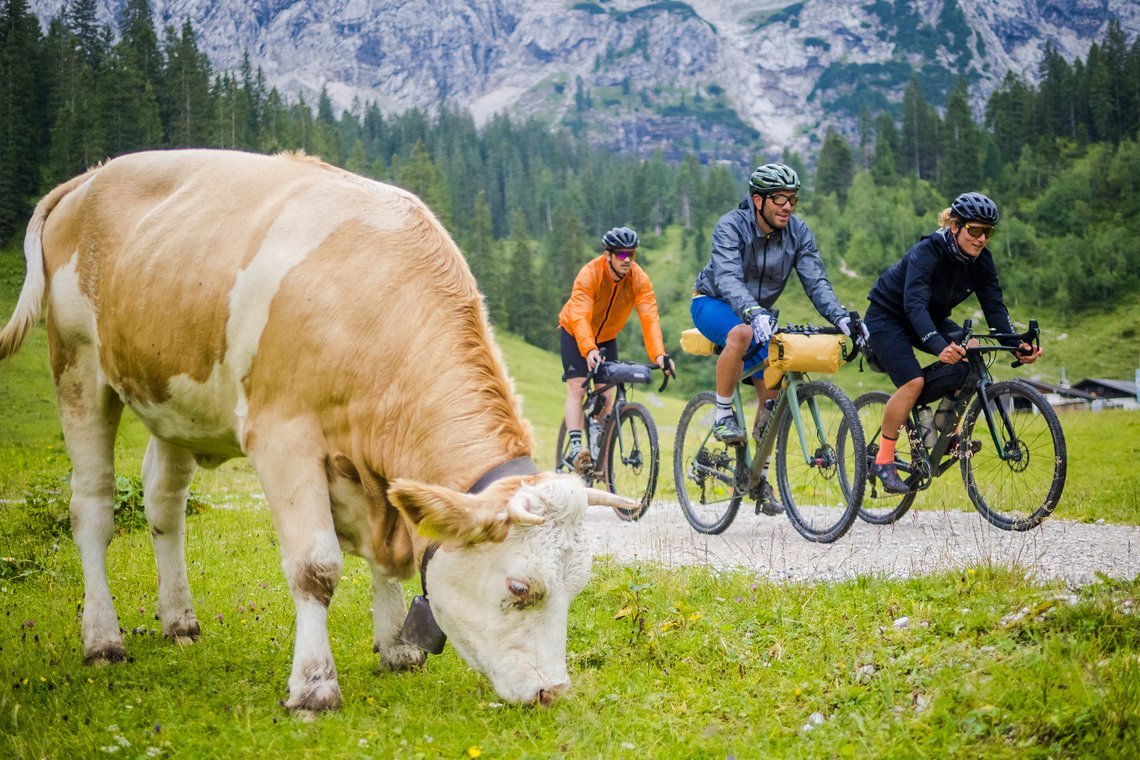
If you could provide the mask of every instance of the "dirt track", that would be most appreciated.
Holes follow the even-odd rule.
[[[1026,567],[1031,576],[1042,580],[1061,579],[1077,586],[1095,581],[1097,571],[1116,578],[1131,579],[1140,575],[1140,527],[1085,524],[1050,517],[1038,528],[1021,534],[1002,531],[986,522],[975,512],[910,511],[895,525],[875,526],[858,520],[845,537],[828,546],[803,540],[786,517],[756,516],[744,504],[731,527],[718,537],[699,534],[688,525],[677,503],[658,502],[637,523],[622,522],[609,509],[591,508],[587,518],[587,529],[595,555],[610,555],[622,562],[646,561],[670,566],[697,565],[744,568],[771,580],[837,580],[863,575],[906,577],[982,565]]]

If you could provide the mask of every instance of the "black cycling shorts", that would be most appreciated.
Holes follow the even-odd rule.
[[[864,320],[870,332],[870,347],[879,368],[888,374],[896,387],[900,387],[913,379],[923,375],[922,368],[914,352],[916,348],[923,350],[917,334],[911,329],[909,321],[903,320],[879,308],[872,302],[866,313]]]
[[[566,331],[563,327],[559,326],[560,350],[564,371],[562,378],[563,382],[571,378],[585,378],[588,374],[586,359],[580,352],[575,338]],[[617,338],[598,344],[599,351],[607,361],[617,361],[618,357]]]

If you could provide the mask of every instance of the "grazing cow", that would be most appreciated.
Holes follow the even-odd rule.
[[[159,575],[157,610],[165,636],[183,643],[199,638],[184,558],[185,501],[195,468],[247,455],[260,478],[280,542],[284,571],[296,608],[296,636],[287,707],[301,712],[337,708],[341,698],[326,625],[328,607],[342,570],[342,549],[366,558],[372,569],[374,646],[384,669],[416,668],[448,635],[464,660],[487,677],[504,701],[549,704],[565,689],[568,606],[587,581],[591,559],[581,522],[588,503],[614,504],[615,499],[572,478],[535,472],[532,439],[492,335],[480,294],[459,250],[431,212],[415,196],[297,154],[270,156],[224,151],[190,150],[137,153],[114,159],[54,189],[38,203],[25,238],[27,276],[14,314],[0,336],[0,360],[15,352],[44,307],[61,422],[74,470],[70,510],[84,578],[83,635],[86,663],[121,662],[126,654],[106,574],[106,551],[113,532],[113,444],[125,404],[153,433],[143,460],[144,499]],[[401,579],[413,576],[421,562],[425,593],[406,620]]]

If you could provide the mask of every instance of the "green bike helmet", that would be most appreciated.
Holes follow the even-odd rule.
[[[782,164],[770,163],[758,167],[752,174],[749,181],[749,186],[752,194],[767,195],[779,191],[788,191],[797,192],[800,188],[800,181],[798,175],[792,168]]]

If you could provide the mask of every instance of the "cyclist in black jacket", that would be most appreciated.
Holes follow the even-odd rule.
[[[869,293],[870,306],[864,319],[870,330],[870,350],[878,367],[889,374],[897,389],[885,406],[879,450],[874,465],[874,472],[888,492],[905,493],[909,490],[893,466],[898,431],[921,394],[925,383],[921,367],[912,348],[919,348],[938,357],[943,364],[952,365],[964,360],[966,349],[953,340],[962,328],[949,318],[954,307],[976,293],[988,326],[1006,334],[1014,332],[1003,298],[994,260],[986,245],[992,238],[999,214],[996,204],[982,193],[970,192],[958,196],[940,215],[940,229],[922,239],[879,277]],[[1022,343],[1021,362],[1032,363],[1040,356],[1040,351]]]

